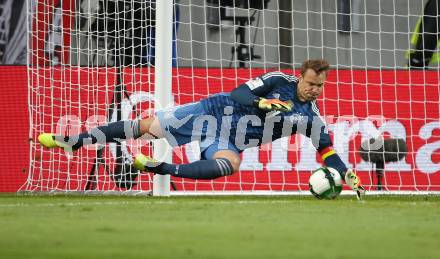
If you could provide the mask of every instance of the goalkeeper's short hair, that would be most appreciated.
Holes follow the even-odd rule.
[[[327,73],[330,67],[329,63],[326,60],[322,59],[311,59],[303,62],[301,68],[301,75],[304,76],[304,75],[308,69],[311,69],[315,71],[318,75],[322,73]]]

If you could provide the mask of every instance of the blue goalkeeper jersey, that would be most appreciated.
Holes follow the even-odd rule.
[[[280,72],[270,72],[251,80],[240,86],[231,93],[218,93],[200,101],[207,114],[213,115],[217,120],[218,125],[223,125],[217,127],[217,131],[221,131],[221,127],[230,127],[229,142],[235,144],[241,152],[246,148],[263,144],[287,136],[297,133],[310,137],[317,151],[332,145],[325,123],[320,117],[319,110],[315,101],[309,102],[303,102],[298,99],[297,94],[297,89],[298,77]],[[293,103],[293,109],[289,112],[272,111],[268,112],[255,107],[250,101],[258,97],[270,99],[278,99],[285,102],[290,101]],[[249,96],[244,96],[243,91],[238,94],[233,93],[240,88],[249,91]]]

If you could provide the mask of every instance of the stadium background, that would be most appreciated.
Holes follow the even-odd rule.
[[[327,85],[323,95],[326,100],[326,109],[322,111],[323,115],[340,116],[349,118],[342,123],[350,123],[352,117],[363,118],[376,115],[383,115],[388,123],[397,123],[394,128],[404,127],[410,154],[407,158],[405,163],[398,166],[389,166],[387,173],[387,184],[393,185],[394,189],[415,190],[409,186],[415,183],[428,186],[434,184],[438,186],[434,188],[428,188],[420,190],[439,190],[440,174],[438,167],[440,159],[439,149],[440,145],[438,121],[439,115],[439,94],[438,90],[439,74],[434,71],[414,71],[410,72],[406,70],[395,71],[363,70],[340,70],[331,72],[329,82],[335,82],[334,77],[338,77],[338,86],[331,83]],[[27,174],[29,151],[29,143],[26,66],[0,66],[0,81],[5,85],[1,89],[0,100],[2,104],[0,113],[2,124],[0,142],[2,149],[0,168],[0,191],[5,192],[17,191],[20,186],[25,182]],[[183,98],[179,98],[178,102],[186,103],[185,93],[191,93],[193,84],[201,86],[207,85],[203,76],[220,74],[220,70],[213,68],[209,70],[203,69],[183,69],[179,73],[188,75],[188,79],[180,84],[180,93]],[[357,151],[359,147],[361,134],[359,134],[349,143],[348,161],[363,175],[363,179],[369,179],[368,172],[371,167],[363,165]],[[301,161],[298,152],[290,151],[287,155],[280,151],[274,155],[261,151],[259,161],[247,161],[247,166],[261,163],[267,165],[271,157],[287,157],[290,166],[294,166]],[[257,177],[262,186],[269,181],[282,183],[281,174],[276,170],[270,171],[270,178],[267,170],[259,170],[256,174],[243,171],[241,180]],[[210,92],[220,91],[221,87],[220,80],[216,83],[211,81]],[[235,85],[235,80],[223,81],[223,89],[232,89]],[[250,72],[248,69],[243,69],[239,71],[239,78],[247,78]],[[220,188],[235,189],[235,185],[224,185]],[[308,176],[310,171],[304,170],[302,176],[305,180]],[[338,100],[337,96],[343,96],[345,101]],[[338,147],[341,143],[337,140],[334,146]],[[261,71],[257,69],[251,72],[257,74]],[[243,187],[259,189],[258,186]],[[196,80],[190,79],[193,72]],[[396,83],[400,91],[395,92]],[[228,73],[236,73],[231,69]],[[242,166],[246,168],[246,160]],[[369,102],[361,101],[368,98]],[[394,172],[397,168],[401,173]],[[223,74],[228,75],[227,69]],[[384,105],[377,105],[382,101]],[[81,118],[84,122],[88,118]],[[189,158],[184,157],[185,161]]]
[[[64,11],[71,7],[71,0],[29,0],[28,4],[39,2],[38,21],[31,21],[38,32],[32,42],[36,48],[30,62],[47,62],[48,66],[26,67],[25,27],[17,27],[7,33],[8,15],[16,26],[26,20],[15,7],[26,0],[0,0],[0,60],[6,65],[0,66],[0,151],[0,258],[178,258],[347,258],[438,259],[440,184],[439,66],[423,70],[406,69],[405,54],[409,47],[410,35],[426,0],[271,0],[258,26],[254,23],[248,36],[259,28],[254,45],[256,54],[263,57],[249,62],[250,68],[236,68],[237,62],[231,59],[231,47],[235,46],[233,25],[226,23],[221,26],[205,27],[203,0],[176,0],[181,9],[176,75],[173,79],[174,100],[178,104],[200,99],[207,94],[230,89],[263,71],[281,70],[289,72],[306,58],[326,57],[333,64],[329,80],[319,104],[328,122],[338,151],[343,150],[342,158],[356,168],[367,185],[371,179],[371,165],[360,160],[357,152],[361,138],[374,131],[383,130],[388,135],[407,138],[409,153],[404,162],[386,165],[385,182],[391,189],[417,189],[417,195],[372,192],[360,202],[350,190],[336,200],[319,200],[312,196],[282,195],[289,192],[268,192],[266,196],[233,195],[229,192],[215,192],[208,196],[185,192],[174,192],[172,197],[145,197],[146,192],[120,192],[113,186],[104,186],[109,192],[91,192],[86,195],[73,185],[81,170],[64,171],[66,155],[61,149],[38,152],[39,145],[29,140],[64,116],[80,114],[81,126],[96,113],[109,111],[107,98],[118,88],[109,83],[115,76],[112,64],[98,66],[92,55],[70,56],[61,49],[84,53],[99,51],[93,44],[77,45],[77,34],[70,38],[68,25],[61,33],[57,28],[61,21],[67,23],[72,20],[67,16],[62,17],[55,4],[62,2]],[[319,165],[314,149],[284,150],[285,139],[272,145],[272,149],[251,150],[244,153],[243,172],[231,178],[216,180],[215,188],[270,188],[306,188],[309,173]],[[154,70],[145,65],[143,75],[151,77],[140,82],[138,67],[121,70],[126,86],[150,94],[154,84]],[[352,2],[357,13],[350,14],[354,22],[349,33],[337,30],[336,2]],[[34,179],[45,179],[29,187],[36,192],[4,193],[14,192],[25,182],[30,159]],[[84,148],[74,154],[73,166],[90,165],[88,149]],[[291,29],[277,18],[289,13],[279,11],[289,9],[288,2],[293,6]],[[173,157],[179,162],[195,159],[184,147],[181,157]],[[59,61],[73,64],[81,63],[81,68],[59,65]],[[294,147],[299,139],[293,137],[288,143]],[[289,35],[293,42],[289,43],[281,35]],[[420,192],[428,189],[435,190],[437,194]],[[147,102],[135,107],[151,107]],[[56,189],[63,192],[37,192]],[[295,174],[292,168],[299,169],[300,175]],[[71,176],[69,185],[63,178]],[[133,3],[145,0],[125,0]]]
[[[387,183],[399,188],[416,183],[427,186],[440,184],[439,153],[440,148],[438,123],[439,113],[439,74],[437,70],[427,71],[406,71],[405,51],[410,47],[408,38],[423,8],[422,1],[397,0],[393,1],[374,1],[357,1],[363,17],[354,18],[353,33],[335,33],[336,21],[331,14],[337,11],[335,1],[292,1],[293,35],[292,48],[284,47],[285,51],[293,53],[290,60],[284,60],[278,49],[278,18],[274,15],[279,7],[276,1],[270,1],[268,7],[260,21],[265,28],[259,31],[255,40],[255,53],[264,55],[262,59],[253,60],[249,65],[255,68],[263,67],[271,69],[277,67],[280,60],[284,66],[298,65],[304,58],[325,57],[340,70],[333,70],[324,94],[326,108],[322,110],[323,115],[336,116],[355,116],[361,118],[379,115],[396,122],[404,127],[410,154],[399,169],[400,175],[395,172],[396,166],[387,171]],[[180,81],[177,103],[189,102],[193,84],[202,89],[208,89],[204,76],[220,75],[218,68],[229,66],[230,49],[235,43],[232,28],[219,30],[205,30],[204,1],[200,0],[188,1],[180,0],[181,23],[177,36],[179,42],[178,57],[179,67],[194,67],[193,71],[180,68],[180,74],[189,78],[197,74],[195,80]],[[28,92],[26,66],[1,66],[0,77],[3,84],[1,91],[1,104],[2,128],[1,140],[2,150],[0,174],[0,192],[15,191],[25,182],[28,167],[29,147],[29,126],[27,100]],[[246,68],[237,70],[225,70],[224,75],[230,73],[230,77],[237,80],[209,81],[209,93],[231,89],[248,78],[259,74],[263,70]],[[349,145],[348,161],[363,174],[365,179],[369,169],[361,161],[356,152],[360,143],[360,134]],[[292,152],[287,155],[291,167],[300,161],[297,154]],[[270,159],[267,154],[262,152],[258,161],[250,162],[267,164]],[[268,172],[260,169],[257,173],[262,181],[268,181]],[[277,181],[277,170],[270,173],[271,181]],[[250,31],[252,35],[259,26],[254,24]],[[40,28],[39,33],[44,36],[48,29]],[[64,1],[64,8],[72,8],[68,1]],[[45,48],[37,42],[40,51]],[[220,49],[218,45],[219,41],[223,42]],[[53,1],[55,7],[60,1]],[[81,48],[73,44],[72,48]],[[242,175],[246,177],[246,170]],[[88,118],[80,118],[84,121]]]

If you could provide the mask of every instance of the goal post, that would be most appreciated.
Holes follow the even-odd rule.
[[[156,56],[155,73],[156,77],[155,84],[155,92],[156,102],[163,107],[169,107],[173,105],[172,90],[172,57],[173,11],[173,0],[166,0],[156,2]],[[170,192],[170,175],[161,175],[155,174],[153,180],[153,195],[158,196],[169,196]],[[164,140],[156,140],[154,151],[154,158],[168,163],[172,162],[172,150],[168,143]]]
[[[423,194],[440,192],[440,123],[440,68],[434,58],[422,68],[409,64],[408,55],[432,50],[420,49],[413,36],[420,32],[420,19],[427,1],[421,0],[352,1],[338,0],[331,1],[225,0],[160,0],[155,1],[133,0],[28,0],[29,60],[28,73],[30,136],[30,161],[28,178],[21,191],[114,193],[166,195],[247,194],[283,195],[309,194],[308,180],[312,171],[321,166],[322,161],[307,138],[297,134],[241,153],[240,172],[213,180],[193,180],[137,172],[132,165],[133,159],[139,152],[176,164],[189,163],[200,159],[200,147],[196,141],[174,149],[163,141],[130,140],[106,145],[90,145],[73,153],[44,149],[35,141],[41,132],[54,132],[62,135],[75,134],[109,122],[144,118],[151,115],[158,109],[195,102],[217,93],[228,92],[252,78],[274,71],[300,76],[300,64],[306,59],[323,58],[330,62],[331,68],[322,95],[318,100],[321,115],[325,119],[336,151],[347,166],[357,171],[370,194],[391,193]],[[360,148],[371,139],[385,139],[388,146],[380,155],[368,154]],[[404,140],[406,146],[395,146],[388,139]],[[438,56],[438,48],[432,56]],[[343,193],[352,193],[345,188]]]

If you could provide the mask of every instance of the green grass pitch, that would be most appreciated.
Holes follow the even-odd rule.
[[[405,197],[387,196],[377,197],[367,196],[364,202],[359,202],[353,197],[344,197],[331,201],[323,201],[308,197],[249,197],[173,197],[169,198],[113,196],[33,196],[8,194],[0,196],[0,258],[193,258],[339,258],[406,258],[417,259],[440,258],[440,196],[419,196]]]

